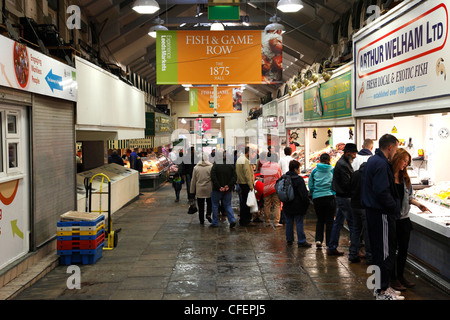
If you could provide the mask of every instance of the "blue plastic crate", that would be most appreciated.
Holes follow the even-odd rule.
[[[58,250],[57,252],[60,257],[60,264],[63,265],[84,264],[82,265],[93,264],[102,257],[104,242],[96,249],[92,250]]]
[[[57,223],[57,227],[69,227],[78,226],[83,227],[96,226],[100,221],[105,220],[105,216],[104,215],[100,215],[96,220],[90,221],[83,221],[85,220],[77,221],[58,221]]]
[[[63,236],[57,236],[57,240],[60,241],[76,241],[91,240],[95,240],[103,234],[101,233],[105,233],[105,229],[101,229],[96,235],[81,235]]]

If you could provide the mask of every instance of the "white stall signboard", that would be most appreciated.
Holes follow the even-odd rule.
[[[448,41],[448,7],[450,1],[410,1],[398,9],[374,22],[354,37],[355,93],[355,109],[361,109],[429,98],[450,95],[450,81],[446,73],[446,67],[450,69],[450,47]]]
[[[0,36],[0,86],[4,86],[34,93],[76,102],[77,100],[77,90],[76,69],[69,66],[28,47],[3,36]]]

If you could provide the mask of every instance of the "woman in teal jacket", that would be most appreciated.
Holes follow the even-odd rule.
[[[333,225],[336,208],[335,193],[332,189],[333,172],[333,168],[330,164],[330,158],[329,154],[325,153],[320,156],[320,162],[317,166],[311,173],[309,179],[308,186],[311,193],[317,218],[315,239],[317,249],[321,248],[324,236],[324,226],[325,224],[326,245],[329,245],[330,238]]]

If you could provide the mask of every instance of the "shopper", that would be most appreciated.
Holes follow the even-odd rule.
[[[367,222],[373,262],[380,269],[380,285],[374,292],[376,296],[377,300],[397,300],[402,299],[389,286],[390,274],[394,266],[395,246],[395,222],[396,218],[400,217],[400,203],[397,191],[395,185],[394,173],[390,161],[397,151],[399,142],[395,136],[388,134],[384,134],[379,141],[379,149],[376,150],[374,156],[370,157],[365,168],[362,180],[361,203],[366,209]]]
[[[352,176],[351,185],[351,191],[352,189],[351,197],[352,215],[354,230],[355,235],[353,244],[358,252],[358,258],[355,258],[353,262],[358,262],[360,254],[361,246],[361,234],[364,239],[364,244],[365,252],[364,256],[367,265],[372,265],[372,256],[370,246],[370,240],[368,234],[367,227],[367,223],[366,212],[364,208],[361,204],[361,190],[362,176],[367,163],[363,162],[357,171],[356,170]]]
[[[404,271],[407,257],[410,234],[412,227],[409,217],[410,205],[412,204],[418,207],[423,213],[430,210],[413,198],[413,191],[410,178],[407,171],[407,167],[411,164],[411,155],[404,149],[398,149],[392,161],[392,165],[394,173],[395,183],[399,196],[401,205],[400,218],[396,220],[396,243],[397,253],[395,261],[395,267],[391,269],[390,278],[390,283],[392,288],[396,290],[403,291],[414,286],[415,284],[404,277]]]
[[[345,252],[338,251],[337,248],[339,244],[340,232],[346,219],[350,233],[350,239],[349,260],[354,261],[357,257],[358,251],[355,252],[355,247],[351,244],[355,242],[355,236],[360,237],[354,233],[352,220],[351,197],[351,178],[353,174],[352,162],[355,158],[358,151],[356,145],[352,143],[347,143],[344,148],[344,154],[343,155],[336,164],[333,174],[332,188],[336,193],[336,204],[337,208],[336,215],[332,229],[330,242],[327,251],[327,255],[343,255]]]
[[[322,246],[324,235],[324,226],[325,224],[326,246],[329,246],[332,228],[333,228],[334,216],[336,212],[336,207],[335,192],[332,188],[333,172],[333,168],[330,164],[330,155],[324,152],[320,157],[320,161],[310,174],[308,185],[313,201],[315,210],[317,217],[315,239],[317,249],[321,248]]]
[[[175,164],[177,164],[177,158],[176,154],[172,148],[170,148],[169,151],[169,157],[170,161],[171,161]]]
[[[255,179],[253,170],[250,164],[249,158],[250,156],[250,147],[247,146],[244,153],[238,159],[236,163],[236,170],[237,182],[239,186],[241,194],[240,201],[240,218],[239,222],[241,226],[253,226],[251,223],[252,214],[250,212],[250,208],[246,204],[249,192],[253,191]]]
[[[173,180],[172,185],[175,191],[175,195],[176,197],[175,202],[179,202],[180,198],[180,194],[182,187],[183,181],[179,173],[177,172],[176,172],[173,177]]]
[[[231,229],[236,225],[236,221],[231,204],[232,196],[232,191],[237,179],[236,172],[233,165],[226,162],[226,154],[224,151],[223,156],[223,163],[214,163],[211,170],[212,194],[211,192],[212,210],[213,217],[210,227],[218,227],[219,218],[218,217],[220,201],[221,202],[225,210],[230,227]]]
[[[374,145],[373,140],[369,139],[365,139],[361,150],[357,153],[356,157],[352,163],[352,167],[354,171],[358,170],[361,164],[367,162],[368,159],[372,156],[373,156],[372,150]]]
[[[124,166],[124,163],[122,157],[118,155],[118,151],[117,150],[113,150],[111,155],[108,158],[108,163],[113,163],[117,164],[121,166]]]
[[[286,174],[289,170],[289,165],[290,161],[294,160],[291,155],[292,153],[292,148],[290,147],[286,147],[284,150],[285,157],[281,158],[279,161],[280,166],[281,168],[282,174]]]
[[[274,221],[273,224],[276,227],[280,227],[283,225],[279,223],[280,217],[280,201],[275,190],[275,184],[278,179],[282,176],[280,167],[278,163],[270,161],[270,158],[267,158],[267,153],[262,153],[260,156],[260,160],[262,164],[261,169],[261,175],[263,178],[263,182],[264,186],[263,190],[264,208],[264,213],[266,226],[271,226],[270,218],[272,213]],[[273,204],[273,212],[271,209]]]
[[[295,220],[296,228],[298,247],[311,247],[311,244],[307,242],[303,225],[304,217],[308,208],[309,204],[308,192],[303,178],[299,176],[300,170],[300,163],[294,160],[292,160],[289,165],[289,171],[285,174],[291,176],[292,186],[294,190],[295,198],[293,201],[283,203],[284,207],[286,222],[286,240],[288,245],[292,245],[294,240],[294,233],[293,229]]]
[[[141,173],[143,170],[143,164],[140,156],[137,155],[139,149],[135,147],[133,153],[132,151],[129,157],[130,164],[130,168],[136,170]]]
[[[190,151],[186,154],[188,155],[183,156],[183,160],[181,164],[181,174],[183,178],[184,181],[186,181],[187,191],[187,196],[190,203],[194,202],[193,196],[190,192],[190,187],[192,176],[193,170],[197,162],[197,159],[194,146],[191,146]]]
[[[212,164],[208,160],[208,156],[206,153],[202,153],[201,158],[197,165],[194,167],[190,187],[190,192],[192,196],[197,198],[197,203],[198,207],[199,217],[200,224],[204,224],[205,216],[205,201],[206,203],[206,218],[210,223],[212,222],[211,215],[212,210],[211,203],[211,190],[212,192],[211,174]]]

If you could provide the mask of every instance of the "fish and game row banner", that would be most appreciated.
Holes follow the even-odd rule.
[[[354,51],[355,109],[360,109],[449,95],[450,89],[445,68],[450,66],[450,48],[448,42],[448,8],[450,1],[422,1],[416,0],[405,2],[394,9],[391,14],[374,22],[364,31],[354,37]]]
[[[225,86],[227,87],[217,87],[217,113],[221,114],[224,113],[242,113],[242,87]],[[214,105],[214,87],[198,87],[196,88],[192,87],[189,91],[189,99],[190,113],[212,114],[215,112]]]
[[[233,84],[273,84],[282,82],[282,49],[283,49],[281,32],[267,32],[259,30],[239,31],[202,31],[157,31],[157,50],[156,54],[157,66],[157,85],[164,85],[185,84],[200,85]]]
[[[76,69],[69,66],[28,47],[3,36],[0,36],[0,86],[3,86],[21,90],[76,102],[77,101],[78,89],[76,75]]]

